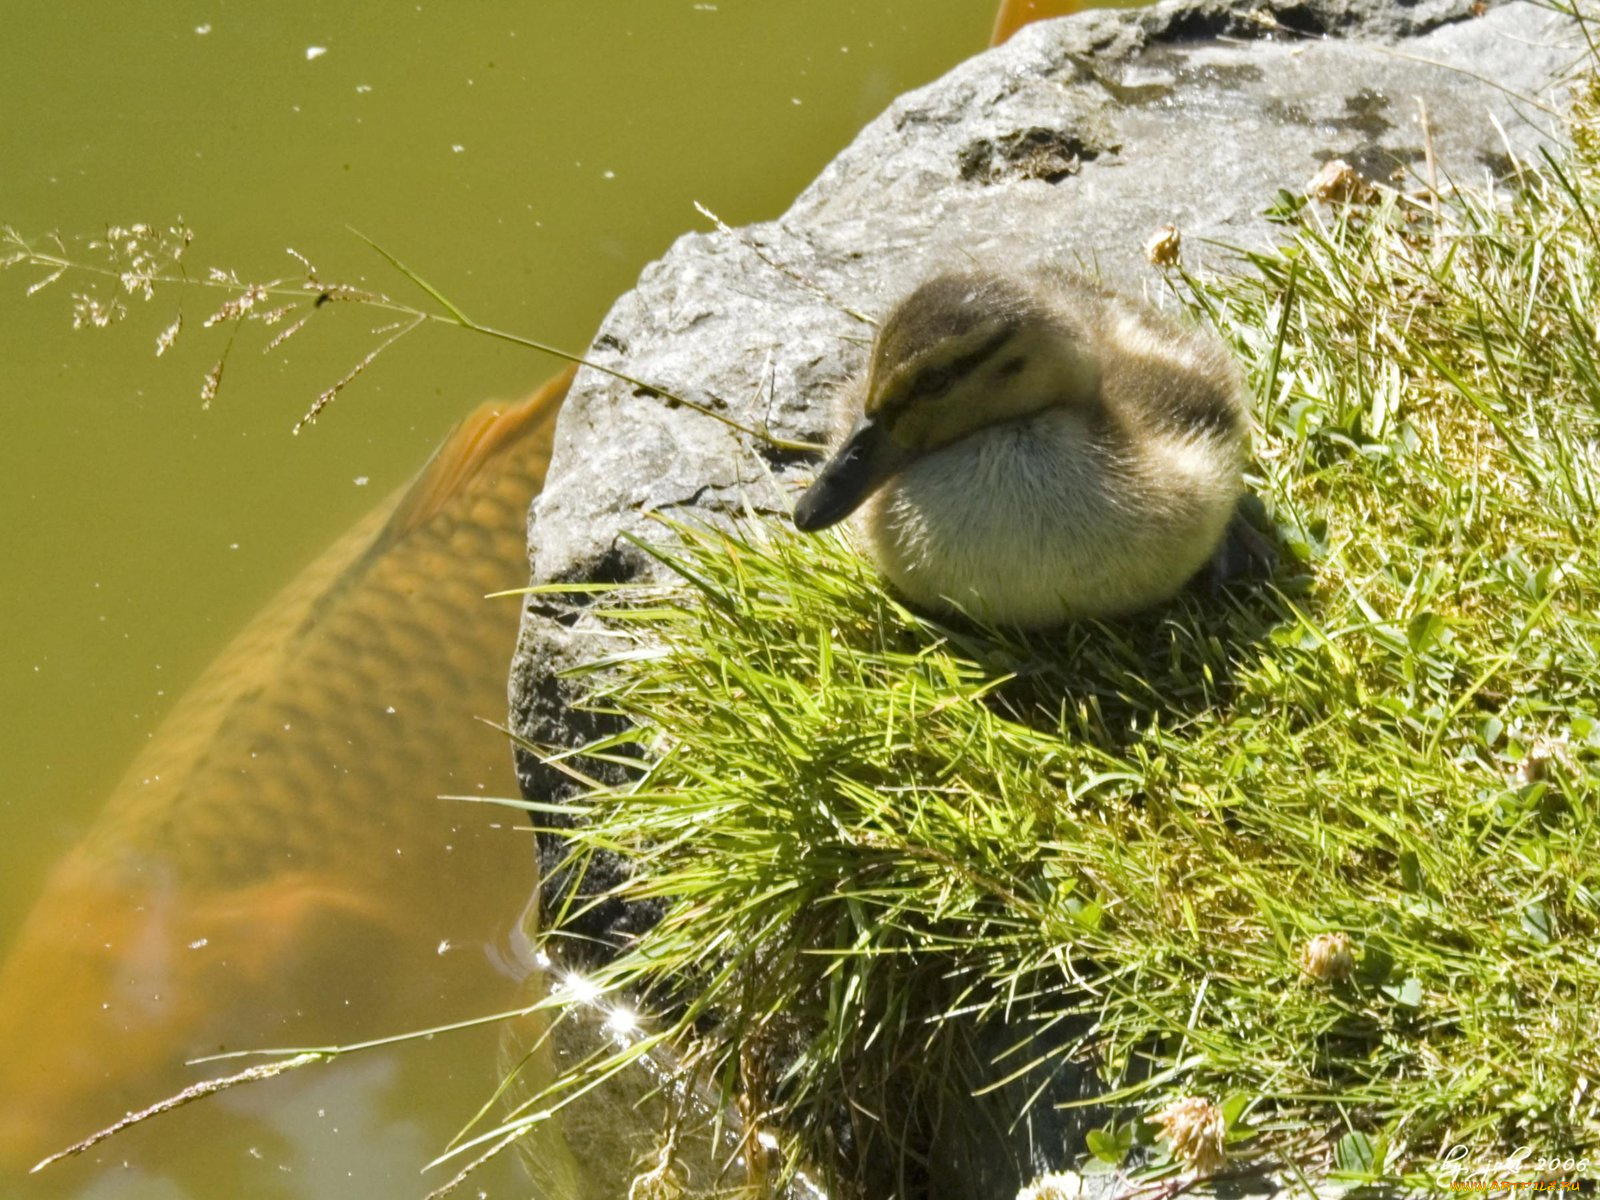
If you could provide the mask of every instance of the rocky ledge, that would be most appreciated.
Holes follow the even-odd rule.
[[[1161,291],[1142,247],[1159,228],[1177,227],[1189,266],[1223,252],[1210,243],[1249,247],[1273,236],[1262,212],[1280,188],[1299,193],[1327,162],[1342,158],[1373,179],[1404,171],[1478,183],[1557,134],[1552,114],[1577,30],[1551,10],[1521,1],[1488,8],[1465,0],[1274,0],[1253,9],[1219,0],[1180,0],[1129,12],[1100,11],[1038,24],[897,101],[859,134],[780,219],[738,231],[686,234],[612,308],[587,354],[591,359],[786,440],[823,440],[829,392],[862,365],[872,330],[850,312],[876,315],[934,269],[997,256],[1077,262],[1128,293]],[[529,516],[532,582],[619,581],[652,569],[621,535],[662,536],[651,513],[693,518],[750,509],[783,519],[815,466],[598,370],[580,370],[562,413],[547,481]],[[512,728],[540,746],[574,746],[596,731],[568,706],[574,692],[561,672],[598,656],[580,607],[542,597],[527,604],[509,681]],[[518,768],[524,794],[539,801],[563,798],[571,783],[525,756]],[[587,932],[622,935],[647,914],[599,912]],[[559,842],[541,846],[547,887],[558,887]]]
[[[1272,0],[1253,6],[1218,0],[1177,0],[1143,10],[1095,12],[1036,25],[898,101],[867,127],[778,220],[737,231],[686,234],[613,307],[588,353],[591,360],[787,440],[822,441],[830,391],[862,365],[872,331],[855,313],[877,316],[924,275],[971,258],[1076,262],[1125,291],[1159,296],[1164,286],[1143,252],[1150,235],[1170,224],[1182,232],[1186,266],[1273,237],[1263,212],[1281,188],[1300,193],[1330,160],[1343,159],[1373,179],[1399,172],[1479,183],[1558,135],[1559,71],[1575,58],[1576,28],[1552,10],[1522,2],[1487,6],[1467,0]],[[783,520],[815,465],[599,370],[580,370],[562,413],[547,481],[529,519],[533,583],[620,581],[653,569],[622,535],[663,536],[651,513],[706,521],[752,509]],[[569,706],[575,690],[561,673],[603,654],[581,605],[543,596],[528,602],[509,682],[512,727],[538,746],[575,746],[598,732]],[[542,802],[567,796],[568,780],[524,756],[518,768],[525,795]],[[652,917],[615,906],[593,912],[583,932],[614,942]],[[559,837],[547,836],[541,846],[546,888],[561,888]],[[605,887],[616,864],[595,867],[584,889]]]

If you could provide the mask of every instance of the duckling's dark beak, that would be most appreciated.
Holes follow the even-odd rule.
[[[910,454],[895,444],[880,424],[870,417],[863,415],[843,444],[826,464],[818,477],[797,502],[794,513],[795,527],[803,532],[815,532],[828,528],[848,516],[864,502],[866,498],[909,460]]]

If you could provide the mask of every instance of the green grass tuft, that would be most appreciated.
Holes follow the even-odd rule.
[[[1534,1156],[1600,1155],[1600,635],[1596,521],[1600,449],[1600,105],[1591,91],[1575,108],[1572,154],[1522,166],[1508,187],[1419,199],[1384,191],[1374,204],[1294,214],[1283,250],[1242,255],[1233,274],[1183,283],[1183,297],[1234,345],[1259,396],[1254,479],[1285,551],[1272,585],[1180,599],[1145,617],[1037,636],[936,624],[898,603],[840,536],[798,536],[780,522],[746,521],[734,533],[672,526],[674,587],[620,593],[598,608],[625,650],[593,668],[593,702],[636,728],[593,752],[639,763],[634,783],[593,792],[574,852],[620,851],[637,872],[625,894],[664,902],[667,916],[598,978],[654,1000],[685,1060],[785,1137],[790,1162],[856,1165],[924,1152],[983,1071],[1028,1091],[1070,1061],[1089,1064],[1122,1112],[1092,1143],[1110,1158],[1127,1146],[1126,1123],[1184,1095],[1229,1099],[1229,1151],[1237,1162],[1417,1178],[1454,1144],[1484,1164],[1526,1145]],[[1308,941],[1330,931],[1349,935],[1354,970],[1319,980],[1302,965]]]

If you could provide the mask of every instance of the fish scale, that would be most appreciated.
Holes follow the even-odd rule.
[[[328,839],[370,843],[376,829],[406,841],[413,829],[437,823],[431,795],[479,786],[514,795],[504,747],[493,731],[471,729],[473,717],[501,718],[504,703],[504,674],[518,616],[514,603],[483,601],[484,594],[516,583],[524,562],[523,519],[548,457],[548,432],[532,447],[523,439],[507,469],[484,475],[472,493],[450,499],[436,516],[392,542],[381,556],[361,555],[281,648],[280,666],[265,690],[242,684],[247,665],[219,663],[219,690],[240,689],[191,768],[151,772],[141,757],[124,782],[140,791],[138,799],[110,812],[91,834],[85,848],[114,859],[165,849],[165,836],[151,845],[147,810],[160,805],[215,854],[184,866],[188,877],[249,878],[257,851],[287,845],[317,859],[362,860]],[[363,777],[346,788],[330,782],[329,768],[353,758],[359,746]],[[420,803],[393,804],[390,793],[418,790],[417,768],[425,758],[434,764],[434,781],[423,786]],[[230,774],[244,772],[256,794],[243,804]],[[279,820],[288,796],[295,796],[293,824]],[[457,520],[457,510],[471,502],[476,523]],[[196,687],[213,704],[210,675]],[[447,737],[455,724],[468,725],[468,736]],[[168,745],[151,753],[152,760],[174,754]],[[142,784],[153,772],[164,776],[158,783]],[[328,554],[350,555],[343,543]]]
[[[505,737],[476,718],[501,721],[519,606],[483,597],[526,580],[526,508],[542,483],[569,371],[517,406],[481,407],[449,438],[414,483],[383,503],[301,572],[230,644],[186,692],[127,771],[83,841],[57,867],[0,971],[0,1095],[25,1102],[0,1106],[0,1181],[62,1144],[194,1080],[183,1060],[219,1047],[342,1041],[465,1017],[515,998],[502,945],[536,886],[532,833],[504,808],[439,799],[444,794],[517,795]]]

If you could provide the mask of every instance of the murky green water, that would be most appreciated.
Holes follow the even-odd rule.
[[[289,246],[314,260],[322,277],[408,296],[411,289],[345,227],[379,240],[479,320],[580,350],[611,301],[679,232],[705,226],[691,206],[698,199],[735,224],[774,215],[889,100],[982,48],[994,14],[990,0],[770,0],[318,5],[197,2],[180,5],[31,7],[8,14],[0,47],[0,220],[27,234],[91,234],[111,223],[186,221],[196,234],[190,269],[220,266],[254,279],[297,273]],[[8,381],[0,461],[4,564],[0,571],[0,829],[0,941],[8,941],[56,858],[77,841],[126,763],[200,669],[298,567],[417,468],[448,428],[482,398],[520,396],[557,364],[468,333],[424,329],[383,355],[305,435],[288,432],[305,407],[377,343],[368,314],[338,311],[271,355],[256,340],[235,349],[211,409],[199,405],[200,386],[228,335],[200,328],[215,298],[166,292],[108,331],[71,329],[70,277],[29,298],[32,274],[0,273],[0,358]],[[417,1169],[486,1093],[494,1071],[493,1035],[433,1045],[233,1096],[217,1108],[256,1115],[253,1140],[196,1107],[164,1119],[177,1133],[129,1136],[34,1183],[0,1179],[5,1195],[356,1197],[422,1195]],[[155,337],[182,305],[186,333],[157,361]],[[407,1078],[411,1102],[396,1107],[386,1081]]]

